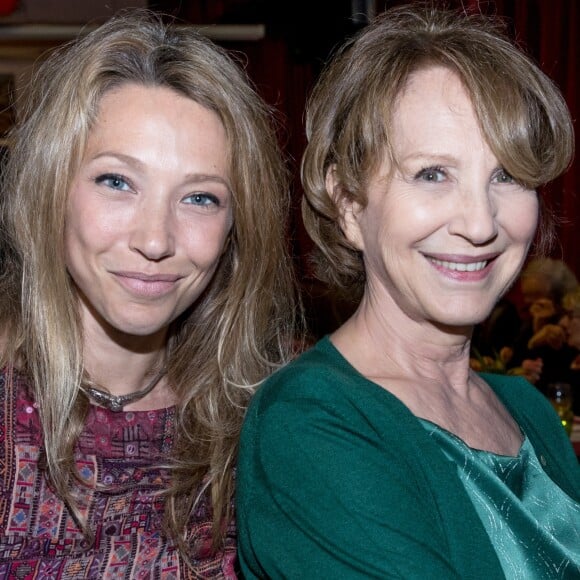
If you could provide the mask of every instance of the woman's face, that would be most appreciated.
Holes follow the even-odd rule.
[[[346,208],[344,221],[345,233],[363,253],[367,275],[367,293],[375,304],[384,305],[390,301],[414,320],[431,322],[439,326],[468,327],[484,319],[502,294],[506,292],[518,275],[535,232],[538,218],[538,202],[536,193],[514,182],[497,160],[484,139],[470,100],[457,75],[442,66],[417,71],[411,76],[394,109],[391,139],[398,166],[389,177],[390,165],[386,161],[371,181],[368,190],[368,205],[363,209],[355,205]]]
[[[81,295],[81,312],[86,336],[91,328],[102,328],[134,336],[164,336],[168,325],[195,302],[209,282],[221,257],[232,222],[232,201],[229,183],[226,134],[221,122],[213,112],[167,88],[128,84],[105,94],[101,101],[97,119],[90,133],[85,153],[70,190],[66,219],[66,261],[68,270]]]

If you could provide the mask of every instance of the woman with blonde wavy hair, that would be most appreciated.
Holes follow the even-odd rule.
[[[242,68],[227,52],[187,26],[167,23],[149,11],[126,11],[52,54],[38,69],[17,104],[19,114],[3,176],[1,205],[2,257],[0,285],[0,322],[2,330],[0,424],[3,500],[0,504],[0,574],[4,577],[109,577],[235,577],[236,536],[233,515],[236,451],[241,420],[256,385],[288,359],[295,317],[294,280],[286,246],[287,177],[270,110],[258,96]]]

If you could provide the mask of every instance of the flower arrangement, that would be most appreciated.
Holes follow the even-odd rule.
[[[509,362],[513,356],[513,350],[509,347],[504,347],[497,353],[495,351],[494,356],[482,355],[475,349],[473,353],[474,356],[470,359],[470,367],[477,372],[501,374],[520,376],[524,377],[534,385],[538,381],[541,373],[543,364],[542,359],[528,359],[523,361],[521,366],[509,367]]]

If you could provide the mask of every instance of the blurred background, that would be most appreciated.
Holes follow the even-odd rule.
[[[332,296],[313,279],[307,259],[311,246],[303,230],[299,210],[301,191],[298,175],[299,160],[304,147],[303,114],[306,97],[323,64],[336,46],[367,23],[369,18],[386,8],[407,2],[399,0],[109,0],[86,2],[75,0],[0,0],[0,138],[14,121],[14,96],[26,84],[28,67],[52,48],[93,27],[119,9],[136,6],[146,7],[196,27],[232,52],[243,64],[265,100],[273,106],[280,128],[280,140],[294,176],[292,188],[294,207],[289,228],[289,242],[295,255],[299,278],[303,282],[312,331],[317,336],[331,330],[348,314],[352,306],[349,302]],[[572,0],[450,0],[445,5],[498,14],[505,18],[511,35],[540,65],[562,90],[577,124],[580,107],[580,43],[578,37],[580,26],[580,2]],[[580,208],[577,192],[580,181],[580,168],[577,160],[565,175],[541,192],[547,202],[563,219],[558,226],[559,243],[552,256],[564,262],[580,278],[580,229],[577,224]],[[514,288],[513,300],[518,301],[518,288]],[[9,144],[3,139],[4,150],[9,150]]]

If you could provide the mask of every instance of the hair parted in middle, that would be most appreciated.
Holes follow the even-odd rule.
[[[196,303],[171,325],[167,356],[167,377],[178,399],[175,452],[168,462],[173,474],[166,507],[168,529],[179,539],[197,500],[202,482],[211,492],[214,514],[214,539],[219,540],[224,531],[223,521],[231,512],[237,439],[246,405],[257,384],[290,357],[296,310],[293,269],[288,253],[286,232],[289,198],[287,170],[279,148],[275,115],[258,95],[242,66],[226,51],[189,26],[165,23],[159,15],[147,10],[128,10],[55,52],[39,66],[17,104],[19,114],[9,160],[3,174],[2,233],[7,248],[0,277],[0,320],[7,335],[7,351],[2,354],[3,363],[17,360],[32,379],[43,425],[48,472],[58,493],[71,500],[69,484],[74,475],[73,452],[90,402],[79,387],[86,381],[76,290],[67,272],[64,255],[65,214],[71,182],[81,162],[103,95],[124,84],[169,88],[216,113],[225,127],[233,210],[233,223],[227,244],[211,283]]]
[[[568,167],[573,155],[573,128],[568,108],[558,89],[525,52],[511,42],[501,19],[437,6],[436,2],[419,2],[399,6],[383,12],[338,49],[325,66],[307,104],[306,129],[308,142],[302,161],[301,174],[305,195],[302,205],[305,227],[317,248],[316,265],[318,276],[339,291],[359,296],[364,286],[365,274],[361,253],[348,242],[340,227],[340,198],[345,197],[365,208],[368,180],[386,158],[394,169],[397,164],[390,140],[392,117],[399,98],[413,72],[433,66],[447,67],[459,76],[471,99],[484,136],[496,158],[516,180],[533,189],[554,179]],[[540,222],[535,246],[538,253],[544,253],[553,241],[553,217],[540,200]],[[327,189],[326,179],[330,170],[337,186],[332,197]]]

